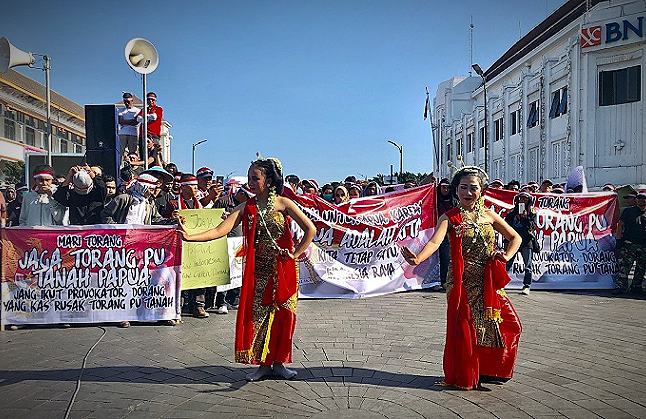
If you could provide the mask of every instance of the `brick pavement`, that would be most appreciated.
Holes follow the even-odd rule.
[[[442,357],[445,322],[445,293],[420,291],[360,300],[301,300],[294,344],[294,365],[299,372],[296,380],[267,379],[249,384],[243,378],[250,368],[232,362],[235,312],[202,320],[187,317],[181,326],[135,325],[126,330],[102,324],[107,333],[88,357],[81,384],[70,413],[69,418],[222,418],[245,417],[381,418],[646,418],[646,315],[644,298],[616,298],[605,292],[534,292],[526,298],[513,291],[509,294],[524,324],[514,379],[503,386],[490,386],[490,392],[448,390],[433,385],[442,375]],[[68,328],[41,326],[0,333],[0,418],[63,418],[74,393],[85,354],[104,332],[95,325],[81,325]]]

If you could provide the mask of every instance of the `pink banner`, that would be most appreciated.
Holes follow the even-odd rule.
[[[538,238],[543,250],[533,256],[532,289],[613,289],[612,277],[617,269],[614,251],[615,245],[614,235],[619,216],[619,208],[617,194],[609,192],[580,194],[532,194],[535,198],[534,208],[537,213]],[[498,189],[488,189],[485,196],[486,206],[499,213],[503,218],[513,206],[513,198],[517,193]],[[524,271],[521,255],[517,254],[509,274],[512,280],[507,288],[521,288]]]
[[[0,321],[4,324],[67,323],[88,323],[118,321],[145,321],[174,319],[180,316],[181,241],[174,227],[100,225],[79,227],[15,227],[2,229],[2,268],[1,287],[2,307]]]
[[[400,246],[407,245],[414,251],[419,251],[433,233],[437,220],[435,205],[435,189],[432,185],[394,192],[390,194],[361,198],[336,206],[314,195],[290,195],[314,223],[317,231],[313,242],[305,256],[301,258],[300,271],[300,294],[304,297],[327,298],[357,298],[431,286],[439,283],[439,268],[436,255],[414,268],[404,262],[400,254]]]

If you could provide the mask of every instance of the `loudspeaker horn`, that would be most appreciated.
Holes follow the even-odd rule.
[[[132,69],[141,74],[148,74],[154,71],[157,67],[159,63],[159,57],[156,49],[150,41],[142,38],[134,38],[128,42],[125,48],[125,57],[128,64]]]
[[[10,68],[22,65],[28,65],[30,66],[36,61],[32,53],[22,51],[11,44],[5,36],[0,39],[0,73],[4,73]]]

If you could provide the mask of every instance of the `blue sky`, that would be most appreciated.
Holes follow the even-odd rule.
[[[144,9],[140,1],[130,3],[29,0],[4,5],[0,18],[0,34],[21,50],[52,56],[51,87],[81,105],[119,102],[123,90],[142,96],[141,77],[127,66],[123,52],[129,39],[142,36],[155,44],[160,56],[159,68],[148,76],[148,89],[156,92],[166,120],[172,124],[172,158],[184,172],[191,170],[192,144],[205,138],[209,140],[196,148],[196,167],[207,165],[218,174],[244,175],[257,150],[265,157],[279,157],[286,171],[322,183],[354,175],[358,177],[389,173],[391,163],[398,171],[399,152],[387,139],[404,146],[404,171],[430,172],[432,168],[430,126],[423,118],[426,85],[433,97],[437,84],[454,76],[469,74],[469,24],[472,15],[474,24],[473,57],[485,70],[523,35],[566,1],[562,0],[530,1],[406,1],[244,1],[185,2],[157,0]],[[15,69],[44,84],[42,72],[24,67]]]

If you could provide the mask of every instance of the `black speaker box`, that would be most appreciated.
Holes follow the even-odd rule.
[[[119,182],[119,169],[121,164],[121,160],[117,124],[117,111],[115,105],[85,105],[86,141],[86,161],[91,165],[99,165],[103,167],[104,171],[104,175],[113,175]]]
[[[94,150],[86,150],[86,163],[91,166],[95,165],[102,166],[104,175],[109,175],[113,176],[119,184],[120,174],[119,168],[120,166],[119,151],[115,149],[98,149]]]

